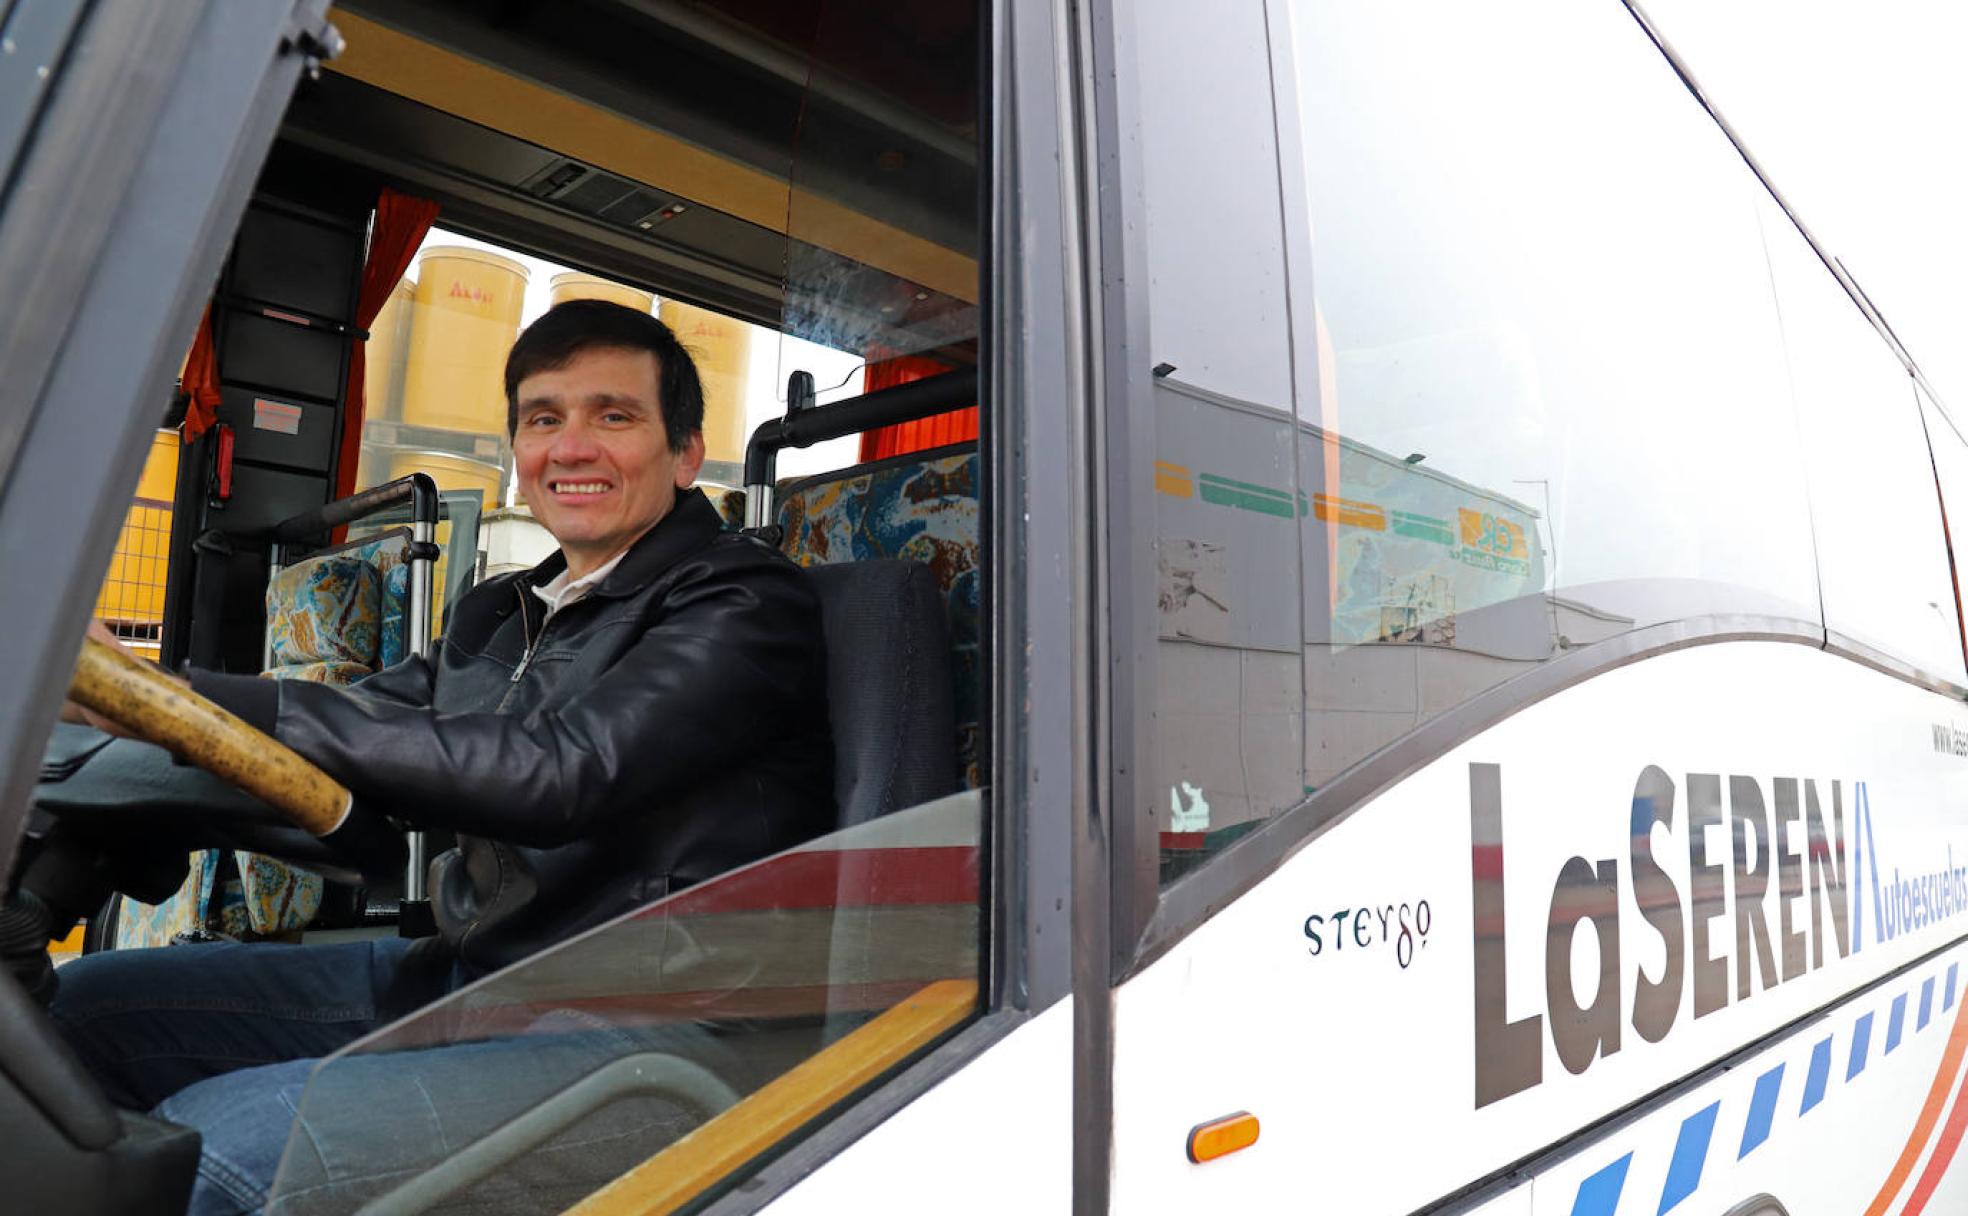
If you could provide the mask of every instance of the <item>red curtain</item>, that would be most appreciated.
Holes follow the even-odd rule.
[[[439,211],[436,202],[405,195],[385,186],[379,195],[370,237],[369,251],[361,277],[355,320],[356,327],[365,331],[376,321],[392,291],[409,266]],[[354,493],[365,406],[366,339],[354,343],[350,364],[347,395],[348,404],[337,462],[336,499]]]
[[[978,439],[978,409],[973,406],[967,408],[864,432],[861,437],[860,460],[866,462]],[[873,353],[864,368],[864,391],[869,392],[951,371],[945,363],[919,356],[895,356],[877,360]]]
[[[181,441],[187,445],[216,423],[218,409],[221,401],[213,336],[212,308],[208,303],[189,353],[181,381],[181,388],[189,397],[186,415],[181,427]]]

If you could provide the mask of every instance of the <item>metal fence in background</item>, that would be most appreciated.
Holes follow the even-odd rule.
[[[154,655],[161,645],[164,597],[168,563],[168,544],[172,521],[172,506],[167,502],[140,497],[133,499],[97,600],[96,613],[112,633],[140,652]]]

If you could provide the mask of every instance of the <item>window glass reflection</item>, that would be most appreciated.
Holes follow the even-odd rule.
[[[978,994],[981,794],[971,791],[895,812],[698,885],[494,973],[296,1074],[286,1098],[298,1110],[269,1207],[280,1211],[342,1213],[374,1201],[395,1212],[430,1208],[512,1214],[563,1211],[593,1196],[602,1205],[680,1177],[695,1179],[695,1192],[714,1191],[734,1161],[710,1163],[679,1140],[715,1120],[729,1143],[772,1152],[796,1127],[785,1126],[786,1105],[872,1060],[876,1072],[901,1064],[973,1013]],[[806,1073],[768,1099],[746,1100],[803,1065]]]
[[[1950,620],[1957,621],[1963,603],[1968,601],[1962,594],[1964,577],[1968,575],[1968,502],[1968,441],[1949,414],[1923,391],[1919,395],[1927,433],[1930,439],[1944,507],[1944,521],[1951,546],[1954,602],[1940,605]]]
[[[1427,12],[1294,11],[1313,244],[1310,302],[1322,319],[1332,400],[1320,400],[1318,423],[1386,458],[1449,475],[1493,502],[1468,504],[1479,519],[1470,545],[1460,530],[1441,556],[1488,576],[1500,543],[1540,572],[1559,603],[1550,645],[1591,639],[1565,633],[1568,613],[1582,613],[1581,628],[1599,636],[1629,617],[1632,623],[1748,607],[1807,615],[1816,595],[1790,400],[1754,202],[1754,180],[1625,13],[1541,3],[1499,17],[1433,6]],[[1505,581],[1459,579],[1457,615],[1518,595]],[[1528,538],[1485,543],[1479,516],[1492,513]],[[1374,501],[1351,493],[1344,460],[1321,459],[1316,474],[1337,476],[1343,500]],[[1564,40],[1564,58],[1534,52]]]
[[[1155,782],[1166,881],[1304,795],[1304,687],[1298,529],[1310,501],[1299,481],[1286,296],[1286,266],[1265,15],[1261,6],[1157,6],[1144,9],[1133,31],[1132,58],[1140,79],[1142,215],[1148,267],[1149,363],[1155,367],[1155,520],[1158,616]],[[1166,88],[1168,81],[1189,81],[1207,64],[1209,105],[1199,105],[1191,88]]]
[[[1803,239],[1766,200],[1771,272],[1776,286],[1790,371],[1802,424],[1827,628],[1834,633],[1959,683],[1965,678],[1933,466],[1912,380],[1897,359]]]
[[[1197,30],[1168,8],[1143,12],[1138,33],[1153,362],[1174,364],[1155,391],[1161,632],[1158,702],[1165,880],[1450,707],[1557,656],[1655,623],[1730,615],[1813,625],[1820,617],[1806,468],[1753,175],[1625,11],[1545,0],[1500,12],[1455,6],[1294,6],[1266,44],[1261,15]],[[1151,87],[1177,66],[1211,104],[1183,109]],[[1265,184],[1278,130],[1288,138],[1282,187]],[[1218,239],[1186,239],[1203,221]]]

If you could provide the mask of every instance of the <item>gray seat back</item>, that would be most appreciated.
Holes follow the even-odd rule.
[[[820,599],[827,652],[829,705],[836,757],[835,788],[841,826],[849,826],[956,791],[959,786],[949,636],[941,594],[932,571],[920,563],[898,560],[870,560],[809,567],[807,572]]]

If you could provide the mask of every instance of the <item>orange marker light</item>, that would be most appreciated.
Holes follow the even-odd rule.
[[[1237,1113],[1195,1126],[1188,1135],[1187,1154],[1191,1162],[1201,1164],[1249,1147],[1258,1140],[1260,1128],[1258,1119],[1247,1111]]]

